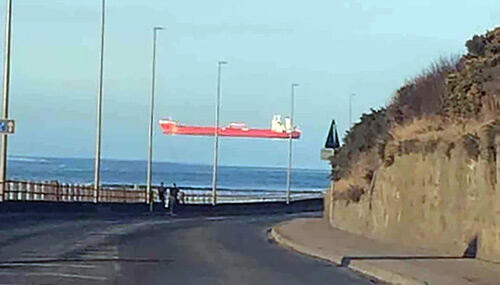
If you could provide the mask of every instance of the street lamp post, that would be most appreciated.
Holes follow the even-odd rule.
[[[287,186],[286,199],[286,203],[289,204],[290,202],[292,171],[292,158],[293,160],[292,153],[292,134],[294,130],[294,106],[295,88],[299,86],[299,84],[295,83],[294,82],[291,86],[291,111],[290,122],[289,139],[289,161],[287,175]]]
[[[164,29],[163,27],[153,27],[153,52],[152,75],[152,87],[150,117],[149,131],[148,150],[148,156],[147,179],[147,193],[148,197],[147,201],[149,204],[149,209],[151,213],[153,210],[153,195],[151,187],[152,183],[152,168],[153,146],[153,139],[154,117],[154,111],[156,74],[156,64],[157,42],[157,32]]]
[[[11,37],[12,15],[12,0],[7,0],[6,13],[6,24],[5,39],[4,62],[3,95],[3,119],[8,119],[9,104],[10,82],[11,46]],[[6,176],[7,162],[7,134],[1,134],[1,146],[0,150],[1,154],[0,161],[0,181],[1,185],[0,192],[0,201],[3,201],[4,192]]]
[[[219,135],[220,113],[221,79],[221,66],[228,63],[225,61],[218,61],[218,73],[217,90],[215,120],[216,127],[215,125],[214,142],[214,157],[212,187],[212,205],[216,206],[217,200],[217,183],[218,169],[218,165]]]
[[[99,84],[97,104],[97,123],[96,146],[95,158],[94,191],[94,203],[97,203],[99,200],[100,176],[101,152],[102,123],[102,104],[103,82],[104,58],[104,47],[105,19],[105,0],[102,0],[101,29],[101,35],[100,58],[100,63]]]
[[[351,93],[349,96],[349,129],[352,125],[352,99],[355,95],[355,93]]]

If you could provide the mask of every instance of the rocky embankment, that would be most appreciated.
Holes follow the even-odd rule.
[[[435,66],[412,82],[399,89],[391,103],[387,107],[363,116],[361,122],[350,130],[343,146],[332,159],[332,188],[325,198],[325,215],[332,226],[348,231],[380,240],[432,248],[437,252],[458,255],[473,255],[486,260],[500,262],[500,27],[480,36],[475,36],[466,43],[469,53],[453,62]],[[366,135],[368,129],[376,129],[376,135]]]

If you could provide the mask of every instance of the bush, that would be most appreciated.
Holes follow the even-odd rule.
[[[388,131],[395,124],[402,124],[422,117],[435,117],[454,120],[464,118],[476,117],[487,112],[497,116],[500,103],[497,85],[493,82],[499,73],[496,67],[500,59],[500,27],[482,36],[475,36],[465,44],[470,54],[462,57],[456,56],[442,57],[435,61],[427,68],[414,78],[406,82],[395,94],[388,106],[379,110],[371,109],[370,113],[362,115],[360,122],[356,124],[348,131],[343,139],[343,144],[331,161],[332,169],[331,179],[337,181],[350,175],[352,167],[357,161],[361,154],[366,155],[370,150],[377,151],[380,158],[388,165],[393,163],[394,157],[384,157],[386,143],[391,137]],[[474,138],[469,138],[467,148],[472,157],[476,156]],[[365,167],[368,172],[373,171],[376,163]]]
[[[354,162],[357,155],[361,153],[366,152],[377,146],[377,144],[386,140],[388,136],[388,125],[385,107],[378,110],[372,109],[371,108],[370,113],[361,115],[361,121],[353,126],[346,134],[343,139],[343,144],[332,160],[332,172],[331,176],[333,180],[337,181],[343,177],[346,177],[350,171],[350,164]]]
[[[377,146],[384,146],[386,142],[390,137],[388,130],[391,124],[401,124],[415,118],[430,115],[442,115],[444,108],[443,102],[446,90],[446,79],[449,73],[453,72],[460,69],[461,65],[459,57],[454,56],[447,58],[441,58],[436,61],[420,74],[413,79],[407,82],[403,87],[398,90],[387,108],[382,108],[378,110],[371,109],[369,114],[362,114],[360,122],[354,125],[351,129],[347,131],[344,137],[342,146],[331,161],[332,168],[331,179],[337,181],[348,176],[351,170],[351,164],[356,163],[356,159],[359,154],[366,152]]]
[[[413,79],[409,81],[397,91],[388,108],[391,116],[396,123],[402,123],[408,120],[427,115],[443,115],[443,103],[446,90],[446,78],[449,73],[457,71],[461,65],[459,56],[452,56],[448,58],[441,57]]]
[[[463,57],[464,68],[448,75],[446,83],[447,90],[444,99],[444,112],[449,118],[456,119],[463,119],[478,118],[486,116],[496,117],[500,109],[500,96],[498,96],[500,90],[498,80],[500,73],[498,66],[500,59],[500,27],[481,36],[475,36],[465,44],[469,50],[469,54]]]
[[[358,203],[361,199],[361,198],[365,193],[366,191],[361,187],[357,185],[350,185],[347,190],[343,191],[338,191],[334,192],[334,199],[337,200],[344,200],[350,202]]]
[[[485,37],[483,36],[474,35],[472,39],[471,39],[466,42],[466,46],[469,54],[477,56],[484,56],[485,54],[485,48],[487,43]]]

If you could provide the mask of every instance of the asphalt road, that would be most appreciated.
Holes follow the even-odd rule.
[[[46,218],[0,217],[0,284],[207,284],[288,284],[374,284],[371,280],[349,270],[284,249],[268,240],[267,231],[273,224],[294,217],[290,215],[276,215],[278,216],[240,217],[173,218],[158,216],[131,218],[92,218],[86,217]]]

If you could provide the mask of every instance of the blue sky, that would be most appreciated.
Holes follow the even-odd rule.
[[[342,134],[348,125],[348,93],[356,92],[352,111],[356,119],[371,107],[383,106],[402,83],[440,56],[465,53],[464,42],[474,34],[482,33],[500,23],[500,5],[498,1],[392,1],[319,1],[262,0],[244,1],[219,0],[205,1],[159,1],[107,0],[107,14],[103,114],[103,158],[145,159],[147,155],[148,118],[151,74],[152,28],[159,25],[167,27],[159,36],[156,119],[170,116],[183,122],[194,124],[212,124],[214,119],[217,61],[223,59],[230,62],[223,68],[221,124],[243,120],[252,126],[268,126],[274,113],[289,113],[290,83],[296,82],[300,84],[296,94],[296,121],[303,131],[303,138],[295,143],[295,166],[328,169],[328,164],[319,160],[319,151],[324,142],[331,118],[337,119]],[[11,108],[11,118],[17,119],[16,134],[10,137],[9,150],[10,155],[93,157],[95,144],[96,106],[100,17],[100,0],[14,0]],[[287,166],[287,144],[283,141],[224,139],[221,144],[221,164]],[[158,125],[154,140],[156,160],[212,164],[212,138],[162,136]],[[4,1],[0,2],[0,14],[5,15]]]

